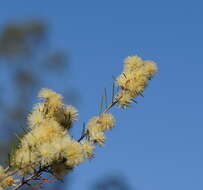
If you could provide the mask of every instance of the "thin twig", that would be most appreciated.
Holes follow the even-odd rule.
[[[103,113],[107,113],[112,107],[118,103],[118,102],[122,97],[121,95],[120,97],[116,99],[108,106],[107,107],[104,111]],[[87,135],[88,134],[86,131],[85,134],[84,132],[78,140],[78,142],[79,142],[84,139]],[[102,113],[101,112],[101,114],[102,114]]]
[[[39,178],[42,174],[42,173],[47,171],[47,168],[50,166],[47,166],[43,167],[42,168],[40,167],[38,171],[36,171],[30,176],[26,178],[23,177],[20,184],[19,184],[12,189],[12,190],[16,190],[20,189],[23,185],[28,184],[26,185],[30,185],[29,182],[33,180],[37,180],[41,179]]]
[[[103,113],[107,113],[117,102],[118,104],[118,102],[121,98],[123,96],[120,97],[116,99],[105,109]]]
[[[79,139],[78,138],[78,142],[79,142],[84,139],[87,134],[88,133],[83,133]]]

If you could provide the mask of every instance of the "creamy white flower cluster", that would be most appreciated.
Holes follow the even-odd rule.
[[[150,79],[156,74],[157,70],[156,64],[154,62],[150,61],[143,61],[140,57],[136,56],[128,56],[124,61],[124,70],[116,80],[117,85],[119,86],[121,90],[118,95],[118,100],[119,98],[118,104],[120,107],[125,108],[129,106],[133,100],[133,99],[142,94]]]
[[[115,120],[112,114],[106,112],[116,104],[120,107],[124,108],[128,107],[137,96],[141,95],[147,85],[149,80],[156,74],[157,68],[154,62],[150,61],[143,61],[139,56],[132,56],[126,58],[123,72],[116,78],[116,83],[120,90],[117,95],[118,96],[112,98],[112,103],[99,115],[90,119],[80,139],[76,140],[71,137],[69,130],[77,119],[78,115],[78,111],[72,106],[63,104],[63,97],[59,94],[47,88],[43,89],[39,92],[39,97],[42,101],[34,106],[32,111],[28,117],[28,129],[25,135],[20,140],[19,146],[11,156],[10,165],[10,170],[18,171],[13,175],[8,175],[7,171],[0,166],[0,189],[1,189],[13,186],[21,187],[25,182],[25,176],[32,176],[33,173],[35,177],[39,175],[36,171],[44,171],[40,168],[48,168],[50,173],[58,179],[63,179],[64,176],[76,166],[88,159],[92,158],[94,154],[95,145],[103,146],[105,142],[105,131],[110,130],[115,126]],[[22,176],[21,182],[14,179],[15,175]],[[26,179],[31,181],[31,177]]]

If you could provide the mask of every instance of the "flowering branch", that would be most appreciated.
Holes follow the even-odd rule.
[[[29,182],[33,180],[39,180],[40,178],[40,177],[44,171],[43,169],[39,169],[38,171],[34,172],[31,176],[26,178],[22,178],[21,182],[13,188],[13,190],[17,190],[21,188],[22,186],[26,184],[26,185],[30,185]]]
[[[92,158],[94,154],[95,145],[103,146],[105,141],[105,132],[112,129],[115,125],[115,120],[112,114],[108,113],[110,109],[116,105],[123,109],[129,107],[132,102],[135,102],[134,98],[142,94],[149,81],[156,73],[157,69],[155,63],[151,61],[144,61],[137,56],[132,56],[125,59],[124,71],[116,79],[116,84],[120,90],[114,98],[114,84],[113,89],[112,103],[106,107],[104,111],[95,117],[91,118],[83,130],[81,137],[77,140],[72,138],[69,131],[73,126],[75,120],[77,120],[78,112],[73,106],[62,104],[63,97],[59,94],[49,89],[42,89],[39,93],[39,97],[42,101],[35,105],[28,117],[28,129],[25,135],[21,138],[18,147],[9,160],[9,168],[5,169],[0,166],[0,190],[9,187],[13,190],[17,190],[26,185],[31,185],[31,182],[36,180],[40,183],[45,181],[50,182],[50,180],[46,180],[42,177],[43,173],[48,173],[58,180],[61,180],[78,165],[87,160]],[[105,88],[105,102],[107,105],[107,94]],[[102,111],[103,97],[102,99],[101,109]]]
[[[113,102],[109,105],[107,107],[104,111],[103,114],[108,112],[112,107],[118,103],[119,99],[120,98],[113,100]],[[78,140],[78,142],[79,142],[85,138],[88,134],[87,132],[83,132],[81,136]]]

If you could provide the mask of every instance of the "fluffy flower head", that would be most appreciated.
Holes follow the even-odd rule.
[[[79,164],[84,161],[84,156],[83,152],[82,145],[76,141],[72,140],[68,145],[67,147],[66,156],[65,158],[67,159],[66,164],[67,166],[72,167],[73,167]]]
[[[119,75],[116,81],[116,82],[118,86],[121,90],[118,95],[119,99],[118,105],[123,108],[125,108],[129,106],[133,99],[140,95],[144,90],[148,84],[148,80],[156,74],[157,70],[157,68],[155,63],[151,61],[143,61],[140,57],[136,56],[129,56],[123,61],[125,62],[124,69],[120,76]]]
[[[112,114],[107,113],[103,113],[103,115],[102,113],[98,120],[98,122],[102,131],[110,130],[114,127],[115,123],[115,120]]]

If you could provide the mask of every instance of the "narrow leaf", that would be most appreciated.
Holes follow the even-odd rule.
[[[105,108],[109,107],[108,106],[108,102],[107,91],[105,87],[104,91],[104,95],[105,103]]]
[[[102,94],[101,99],[100,107],[99,114],[100,115],[102,113],[103,107],[104,96]]]
[[[112,92],[112,103],[114,101],[115,95],[115,83],[113,81]]]

